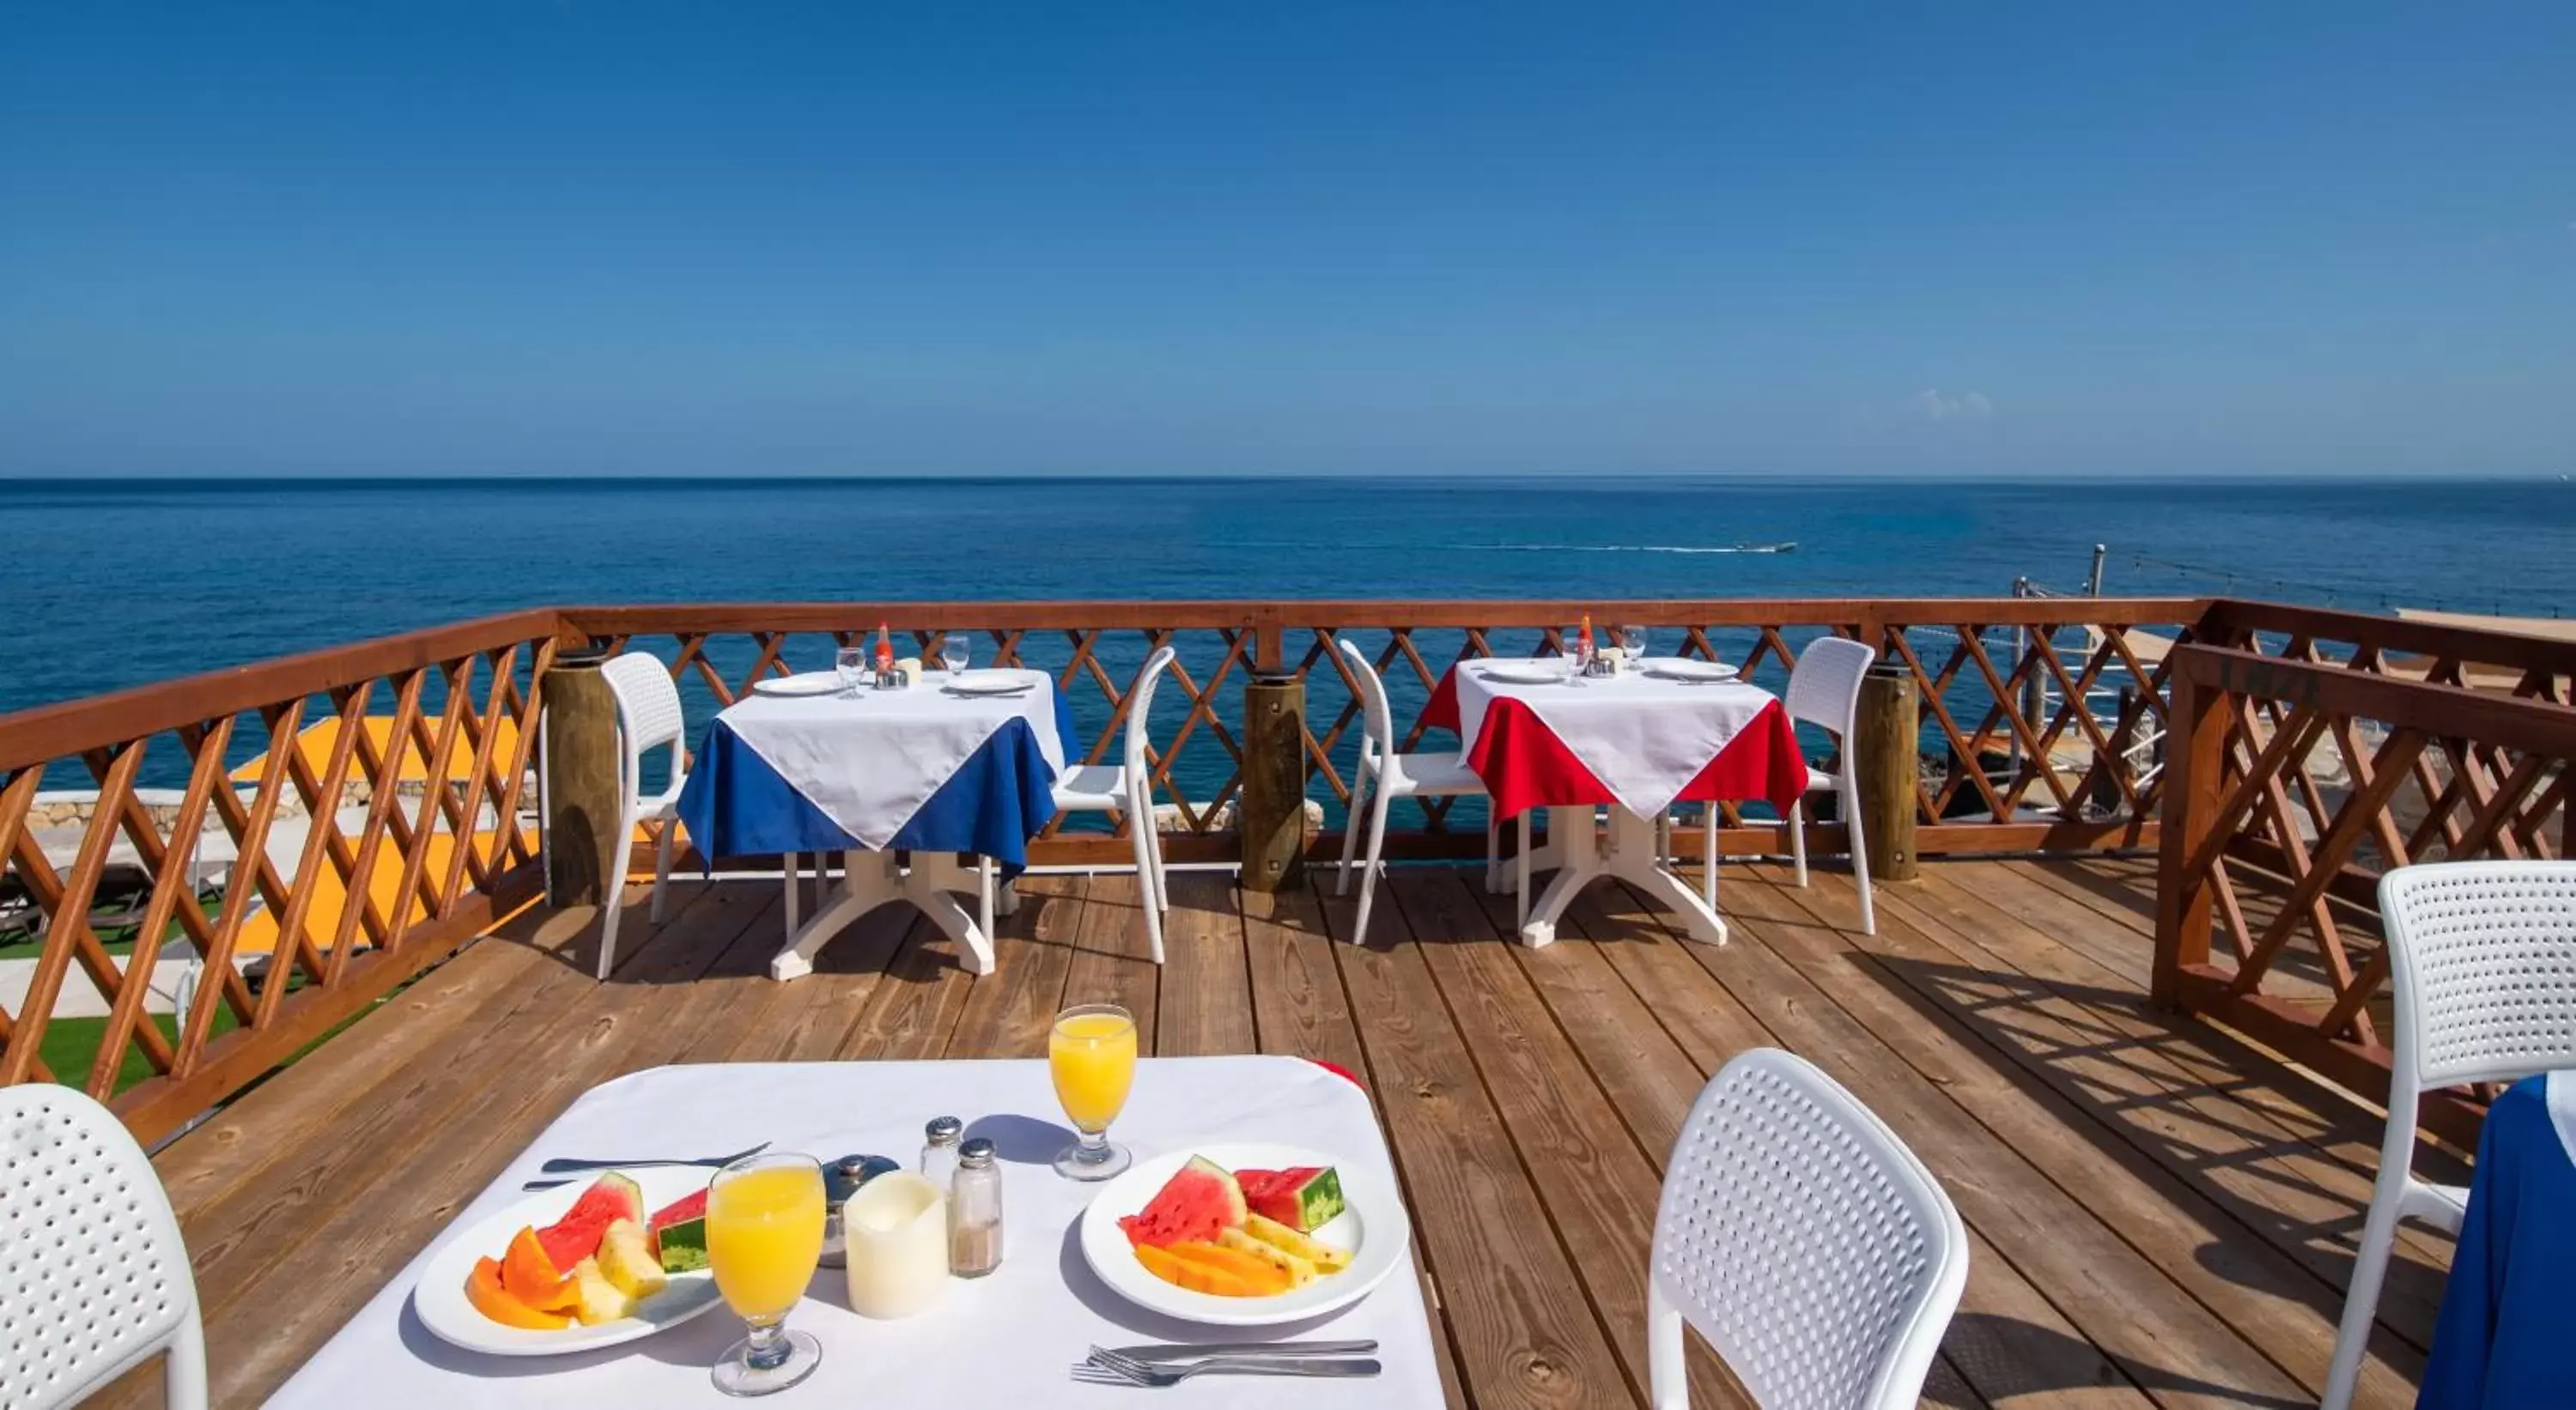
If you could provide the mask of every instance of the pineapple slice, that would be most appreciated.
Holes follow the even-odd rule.
[[[617,1289],[631,1299],[640,1301],[661,1291],[668,1285],[668,1276],[657,1257],[650,1252],[644,1227],[635,1221],[621,1219],[611,1222],[604,1232],[596,1258],[599,1270]]]
[[[580,1300],[573,1313],[582,1325],[589,1326],[615,1321],[631,1315],[636,1302],[603,1274],[596,1258],[584,1258],[571,1272],[580,1292]]]
[[[1250,1255],[1287,1274],[1292,1288],[1303,1286],[1317,1279],[1318,1271],[1314,1262],[1295,1253],[1255,1238],[1238,1228],[1230,1228],[1221,1232],[1218,1242],[1221,1247]]]
[[[1351,1258],[1349,1251],[1331,1246],[1262,1215],[1251,1214],[1240,1228],[1249,1238],[1307,1261],[1320,1273],[1335,1273],[1348,1266]]]

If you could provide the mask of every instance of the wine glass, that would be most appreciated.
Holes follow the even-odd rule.
[[[1561,652],[1569,668],[1568,684],[1583,685],[1583,673],[1590,663],[1592,652],[1591,644],[1586,640],[1583,625],[1567,625],[1561,632]]]
[[[942,642],[942,659],[947,670],[953,675],[961,675],[967,671],[972,645],[972,639],[969,633],[960,631],[947,633]]]
[[[1636,670],[1641,666],[1647,649],[1648,634],[1644,625],[1630,624],[1617,627],[1617,639],[1623,655],[1622,666],[1624,670]]]
[[[1050,1070],[1060,1104],[1080,1135],[1079,1142],[1060,1153],[1053,1162],[1058,1174],[1085,1182],[1109,1179],[1127,1169],[1133,1160],[1128,1150],[1107,1141],[1106,1130],[1124,1105],[1132,1085],[1137,1055],[1137,1033],[1132,1015],[1115,1005],[1082,1005],[1064,1009],[1054,1022],[1049,1041]]]
[[[841,694],[846,698],[855,698],[866,671],[866,653],[862,648],[854,646],[842,646],[835,653],[835,671],[842,688]]]
[[[784,1152],[751,1156],[723,1167],[711,1180],[706,1208],[707,1249],[713,1278],[726,1303],[748,1326],[748,1335],[729,1349],[710,1372],[714,1386],[725,1394],[744,1397],[771,1394],[802,1382],[820,1364],[820,1342],[809,1333],[784,1330],[783,1319],[802,1297],[817,1268],[825,1234],[825,1187],[820,1163],[807,1154]]]

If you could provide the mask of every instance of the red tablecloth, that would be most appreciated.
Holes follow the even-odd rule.
[[[1618,803],[1610,790],[1521,701],[1499,697],[1489,709],[1467,763],[1486,785],[1499,817],[1508,819],[1532,807]],[[1806,791],[1808,773],[1786,708],[1775,700],[1759,715],[1753,725],[1734,736],[1680,794],[1680,800],[1698,802],[1764,800],[1783,813]],[[1426,728],[1461,731],[1454,667],[1440,678],[1421,718]]]

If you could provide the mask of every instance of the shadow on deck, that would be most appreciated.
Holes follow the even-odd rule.
[[[1859,936],[1849,879],[1826,871],[1804,890],[1769,866],[1729,866],[1720,900],[1735,935],[1724,949],[1686,944],[1623,892],[1595,889],[1542,951],[1507,943],[1511,907],[1454,870],[1403,870],[1388,884],[1367,950],[1341,944],[1351,906],[1320,892],[1242,895],[1214,875],[1175,874],[1166,967],[1146,962],[1132,878],[1030,877],[991,977],[971,978],[908,912],[879,911],[825,948],[813,977],[781,986],[764,972],[783,930],[778,882],[676,883],[664,924],[630,911],[616,975],[594,982],[595,914],[536,910],[516,918],[158,1156],[196,1258],[218,1400],[253,1404],[291,1373],[581,1091],[623,1072],[674,1062],[1036,1056],[1062,1003],[1123,1002],[1159,1055],[1268,1051],[1322,1058],[1358,1073],[1380,1108],[1415,1213],[1453,1404],[1611,1406],[1643,1401],[1644,1259],[1664,1158],[1699,1086],[1733,1052],[1767,1043],[1811,1056],[1888,1120],[1945,1183],[1972,1232],[1972,1277],[1925,1398],[1941,1405],[2314,1405],[2375,1163],[2378,1117],[2216,1029],[2159,1012],[2146,1001],[2152,878],[2144,861],[1945,861],[1879,893],[1880,935]],[[2411,1404],[2449,1253],[2447,1241],[2409,1230],[2391,1275],[2361,1403]],[[1741,1403],[1703,1353],[1696,1402]]]

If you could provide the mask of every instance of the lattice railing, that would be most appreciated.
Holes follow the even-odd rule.
[[[460,625],[0,718],[0,972],[15,981],[0,989],[0,1083],[57,1079],[110,1101],[146,1139],[168,1131],[271,1068],[476,933],[535,888],[536,832],[526,824],[540,677],[555,648],[556,614],[540,611]]]
[[[975,637],[975,662],[1045,668],[1072,702],[1083,752],[1093,761],[1113,757],[1142,664],[1159,645],[1174,646],[1177,664],[1156,698],[1149,750],[1170,854],[1181,859],[1232,857],[1231,810],[1241,783],[1241,687],[1256,666],[1293,673],[1307,683],[1307,754],[1330,849],[1348,793],[1361,718],[1352,678],[1330,642],[1346,633],[1374,659],[1397,711],[1404,747],[1435,747],[1419,717],[1440,675],[1468,657],[1557,652],[1562,626],[1589,610],[1599,631],[1625,621],[1649,628],[1651,649],[1731,662],[1772,690],[1783,689],[1798,647],[1826,632],[1868,639],[1915,675],[1924,705],[1919,847],[1927,853],[2063,846],[2141,846],[2152,840],[2156,783],[2141,755],[2164,731],[2163,653],[2191,637],[2199,600],[1932,599],[1923,601],[1319,603],[775,604],[566,608],[569,628],[662,656],[682,686],[694,730],[762,677],[827,667],[835,646],[867,643],[884,622],[906,652],[933,658],[950,630]],[[1420,800],[1388,842],[1395,856],[1462,855],[1481,849],[1482,804],[1474,800]],[[1124,850],[1090,829],[1111,826],[1095,817],[1054,824],[1033,856],[1043,861],[1115,860]],[[1736,853],[1781,850],[1777,821],[1758,808],[1723,810],[1727,847]],[[1822,760],[1831,743],[1819,733],[1808,744]]]
[[[2192,646],[2173,653],[2173,761],[2163,808],[2156,983],[2163,1000],[2220,1017],[2364,1092],[2383,1087],[2390,1053],[2387,1020],[2388,957],[2381,942],[2374,888],[2385,869],[2410,862],[2568,856],[2571,789],[2576,787],[2576,711],[2566,704],[2576,645],[2244,604],[2218,604],[2205,625],[2210,635],[2241,647]],[[2428,1120],[2473,1140],[2473,1107],[2452,1101],[2428,1109]]]

